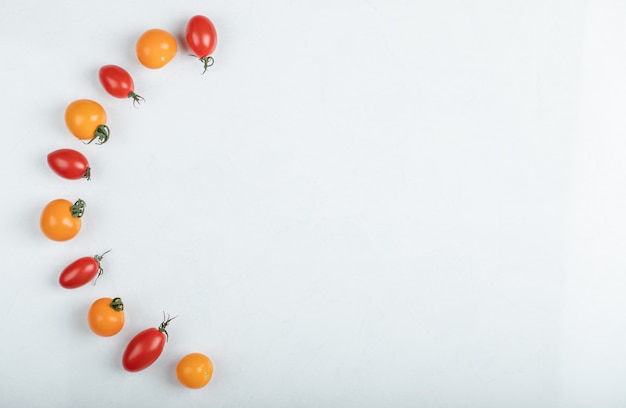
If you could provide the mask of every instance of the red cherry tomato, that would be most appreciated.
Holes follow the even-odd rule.
[[[127,71],[120,67],[115,65],[105,65],[99,69],[99,79],[101,84],[106,91],[106,92],[115,97],[120,98],[132,98],[134,104],[138,104],[145,99],[134,92],[134,82],[131,76]]]
[[[122,364],[125,370],[132,372],[140,371],[148,367],[156,361],[161,354],[163,350],[168,337],[166,327],[173,318],[167,316],[158,328],[150,328],[142,331],[133,337],[127,346],[123,354],[122,360]]]
[[[61,286],[67,289],[73,289],[84,285],[98,277],[104,272],[100,264],[103,256],[111,250],[109,250],[100,255],[96,255],[92,257],[87,256],[78,259],[67,266],[61,273],[59,278],[59,282]]]
[[[47,159],[50,168],[58,175],[67,179],[75,180],[83,178],[90,179],[90,169],[88,161],[85,156],[76,150],[68,149],[59,149],[48,154]]]
[[[204,72],[212,65],[214,61],[210,54],[212,54],[216,47],[217,43],[217,37],[216,30],[211,20],[204,16],[200,15],[196,15],[190,19],[186,27],[185,39],[188,46],[192,53],[204,63]]]

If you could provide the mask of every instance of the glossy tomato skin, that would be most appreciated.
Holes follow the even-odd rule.
[[[65,114],[65,122],[68,129],[75,137],[81,140],[91,142],[96,140],[98,145],[107,141],[109,136],[109,130],[106,125],[107,117],[106,112],[102,106],[97,102],[87,99],[82,99],[71,102],[66,109]]]
[[[120,98],[126,98],[131,96],[135,89],[133,80],[131,76],[127,71],[120,67],[115,65],[105,65],[99,69],[99,80],[106,92],[115,97]]]
[[[205,355],[201,353],[192,353],[181,358],[176,367],[176,376],[179,382],[186,387],[196,389],[204,387],[211,380],[213,373],[213,365],[211,360]]]
[[[96,334],[100,336],[107,337],[113,336],[121,331],[124,325],[124,307],[120,298],[111,298],[105,297],[94,301],[89,310],[87,318],[90,329]]]
[[[164,30],[158,29],[150,29],[143,33],[139,38],[136,44],[136,55],[141,64],[150,69],[157,69],[163,67],[173,59],[177,51],[177,44],[175,39],[171,34]]]
[[[63,288],[72,289],[80,287],[93,280],[103,273],[103,270],[100,262],[108,251],[101,255],[96,255],[92,257],[88,256],[82,257],[69,264],[61,273],[59,277],[59,283]]]
[[[45,236],[50,239],[56,241],[66,241],[75,237],[81,229],[81,217],[84,210],[84,201],[80,200],[73,204],[69,201],[64,199],[57,199],[48,203],[43,210],[40,219],[40,227]],[[82,211],[77,208],[82,206]]]
[[[205,58],[213,53],[217,44],[217,33],[214,25],[210,19],[201,15],[196,15],[191,18],[186,26],[185,39],[188,46],[192,53],[199,58]]]
[[[66,267],[59,276],[59,284],[66,289],[74,289],[82,286],[93,280],[97,275],[100,269],[99,263],[92,257],[87,256],[77,259]]]
[[[156,361],[163,351],[166,341],[166,334],[156,328],[150,328],[140,332],[131,339],[124,352],[122,359],[122,363],[125,370],[132,372],[140,371],[150,366]]]
[[[81,153],[72,149],[59,149],[48,154],[47,159],[48,165],[55,173],[61,177],[72,180],[77,180],[83,178],[90,179],[90,169],[88,159]]]

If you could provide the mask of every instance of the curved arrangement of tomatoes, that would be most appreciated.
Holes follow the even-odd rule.
[[[66,289],[72,289],[80,287],[97,278],[102,275],[104,271],[101,266],[101,262],[105,254],[111,250],[109,250],[100,255],[82,257],[69,264],[61,273],[59,277],[59,284]]]
[[[162,353],[168,337],[166,328],[173,318],[168,316],[161,324],[158,328],[149,328],[140,332],[133,337],[127,346],[123,354],[122,360],[122,364],[125,370],[132,372],[140,371],[148,367],[154,363]]]
[[[136,55],[141,64],[150,69],[157,69],[163,67],[173,59],[177,51],[177,44],[175,39],[171,34],[164,30],[155,28],[146,31],[140,36],[136,44]]]
[[[145,99],[134,92],[135,90],[134,82],[130,74],[122,68],[116,65],[106,65],[100,68],[98,76],[101,84],[107,93],[117,98],[131,98],[136,106],[138,104]]]
[[[49,166],[55,173],[61,177],[72,180],[75,180],[83,178],[90,179],[91,171],[87,158],[81,153],[72,149],[59,149],[52,152],[47,155],[47,161]]]
[[[205,355],[201,353],[190,353],[179,360],[179,361],[176,367],[176,376],[179,382],[186,387],[196,389],[206,386],[211,379],[213,374],[213,365],[211,360]]]
[[[121,331],[124,325],[124,305],[122,301],[119,297],[113,298],[104,297],[94,301],[89,310],[87,318],[90,329],[96,334],[100,336],[107,337],[113,336]]]
[[[186,26],[185,37],[187,45],[194,55],[199,58],[204,65],[203,75],[206,72],[207,68],[213,65],[214,59],[210,56],[214,51],[217,44],[217,35],[215,27],[210,19],[205,16],[197,15],[191,18]]]
[[[81,229],[81,217],[83,216],[86,205],[84,201],[80,199],[73,203],[65,199],[57,199],[48,203],[44,208],[41,214],[40,221],[40,227],[45,236],[54,241],[66,241],[75,237]]]
[[[88,143],[96,141],[96,144],[102,144],[109,140],[110,134],[110,130],[106,124],[107,118],[106,112],[102,106],[97,102],[87,99],[80,99],[70,103],[66,109],[65,114],[65,123],[70,132],[77,138]]]
[[[70,103],[65,110],[65,123],[71,134],[84,143],[104,144],[110,137],[106,111],[98,102],[88,99],[79,99]],[[47,238],[56,241],[67,241],[76,236],[80,230],[86,203],[80,199],[73,203],[64,199],[56,199],[48,203],[42,211],[40,218],[40,229]],[[132,372],[144,370],[151,365],[160,357],[168,340],[166,328],[173,318],[164,315],[164,319],[158,328],[149,328],[136,334],[127,345],[122,356],[122,365],[125,370]],[[177,52],[176,38],[162,29],[149,29],[140,36],[135,45],[136,55],[141,64],[150,69],[162,68],[174,58]],[[120,297],[103,297],[93,302],[87,313],[87,322],[91,330],[99,336],[110,337],[120,332],[125,324],[124,305]],[[204,16],[196,15],[188,21],[185,31],[185,40],[189,49],[204,65],[204,73],[214,62],[212,55],[217,45],[217,32],[211,20]],[[59,277],[60,286],[67,289],[79,288],[91,281],[96,282],[103,272],[101,262],[107,251],[100,255],[80,257],[63,269]],[[191,353],[181,358],[176,367],[176,377],[183,386],[190,388],[202,388],[211,380],[213,373],[213,362],[203,353]],[[91,170],[87,158],[81,153],[72,149],[58,149],[48,154],[47,159],[49,167],[62,178],[73,180],[84,178],[90,179]],[[135,85],[132,76],[122,67],[115,65],[103,65],[98,72],[98,78],[105,91],[115,98],[131,98],[135,105],[144,100],[135,92]]]

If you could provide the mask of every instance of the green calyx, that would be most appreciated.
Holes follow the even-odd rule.
[[[204,74],[207,70],[210,67],[214,64],[214,60],[213,57],[209,56],[204,57],[198,59],[202,62],[203,62],[204,66],[204,70],[202,74]]]
[[[177,316],[172,317],[164,312],[164,319],[163,321],[158,328],[158,330],[166,335],[166,342],[169,338],[169,336],[167,330],[166,332],[166,328],[171,321],[172,320],[176,318]]]
[[[94,133],[94,137],[87,142],[86,144],[90,144],[91,143],[95,140],[97,145],[99,145],[103,144],[108,141],[108,140],[110,136],[110,130],[107,125],[102,124],[104,125],[99,125]]]
[[[127,96],[133,100],[133,104],[136,108],[137,107],[143,102],[145,102],[145,99],[141,96],[132,91]]]
[[[110,304],[110,307],[114,309],[115,311],[120,312],[124,310],[124,306],[122,301],[121,298],[117,297],[115,298],[113,298]]]
[[[81,218],[84,214],[86,203],[82,199],[78,199],[70,208],[70,211],[73,218]]]
[[[98,272],[95,278],[93,283],[94,285],[95,286],[99,277],[104,273],[104,271],[100,264],[100,263],[103,258],[105,254],[111,251],[111,248],[100,255],[96,255],[93,257],[96,262],[97,262],[98,266]]]

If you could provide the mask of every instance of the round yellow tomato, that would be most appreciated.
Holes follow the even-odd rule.
[[[69,201],[64,199],[57,199],[48,203],[43,210],[40,219],[40,227],[45,236],[52,240],[59,241],[66,241],[76,236],[80,230],[81,226],[81,218],[84,212],[85,202],[80,199],[73,204]]]
[[[195,389],[204,387],[211,379],[213,372],[213,365],[210,359],[202,353],[192,353],[183,357],[178,363],[176,367],[176,375],[179,382],[186,387]]]
[[[88,313],[88,323],[91,329],[95,334],[106,337],[112,336],[120,332],[124,325],[124,306],[122,300],[118,297],[114,299],[106,297],[96,300],[91,306]]]
[[[159,29],[150,29],[142,34],[139,38],[136,44],[136,54],[141,64],[148,68],[155,69],[161,68],[173,59],[177,51],[177,44],[175,39],[169,32]]]
[[[100,104],[92,100],[84,99],[74,101],[67,106],[65,113],[65,123],[70,132],[77,138],[84,141],[88,140],[88,144],[97,139],[97,144],[101,144],[106,142],[110,135],[109,129],[106,125],[107,117],[105,110]]]

